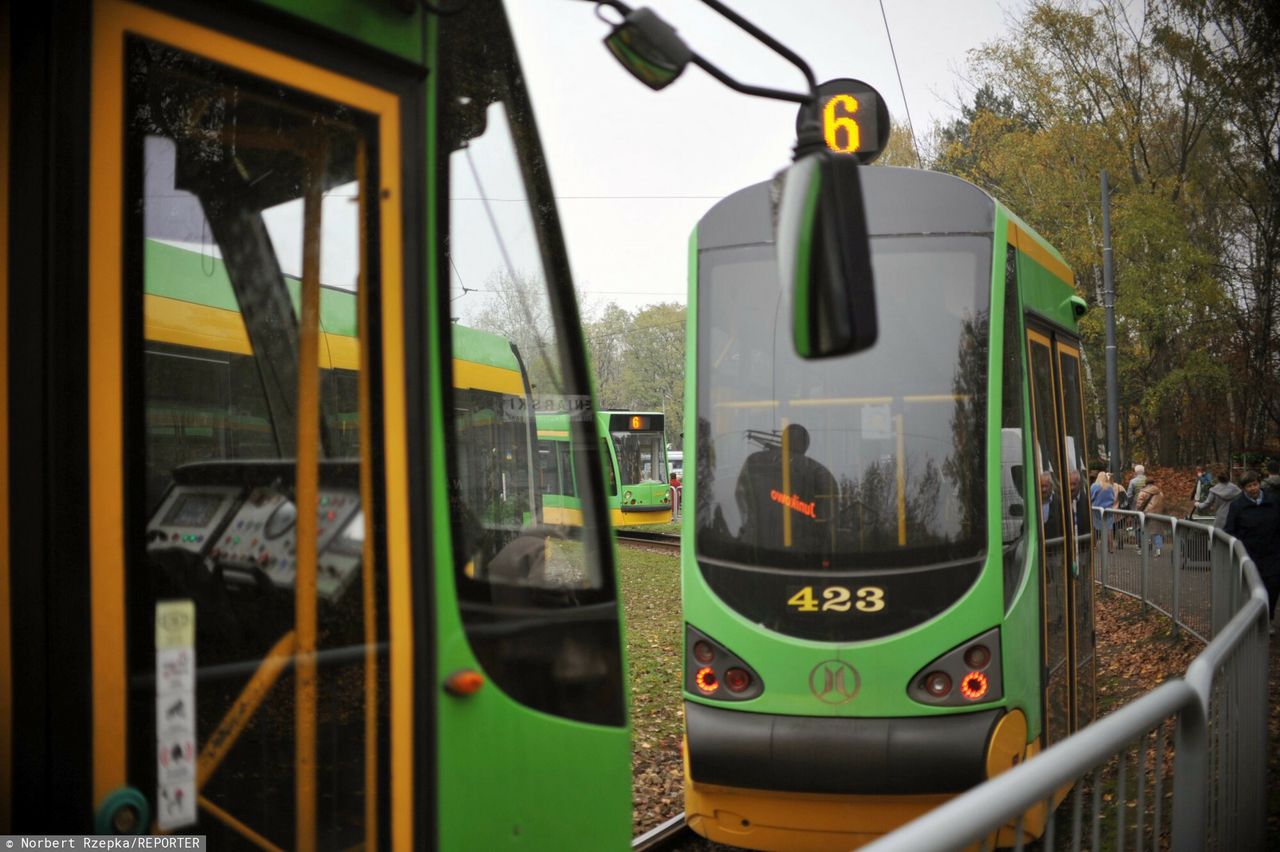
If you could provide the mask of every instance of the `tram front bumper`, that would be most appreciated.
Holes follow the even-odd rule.
[[[988,743],[1004,709],[939,716],[880,718],[796,717],[728,710],[685,701],[689,775],[695,783],[791,793],[897,795],[958,793],[986,780]]]

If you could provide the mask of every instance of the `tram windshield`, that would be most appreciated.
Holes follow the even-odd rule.
[[[623,484],[635,484],[645,482],[667,482],[667,472],[664,457],[664,447],[663,434],[659,432],[625,432],[613,431],[611,434],[618,460],[619,475]]]
[[[872,240],[880,340],[868,351],[840,358],[805,361],[795,354],[791,338],[790,297],[780,290],[772,248],[752,245],[702,253],[699,287],[697,549],[704,558],[798,570],[877,570],[934,564],[975,557],[985,548],[985,435],[991,239],[977,236],[881,236]]]

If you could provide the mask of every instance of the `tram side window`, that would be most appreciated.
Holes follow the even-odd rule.
[[[1029,563],[1029,554],[1026,545],[1027,504],[1025,476],[1023,366],[1016,257],[1016,249],[1009,245],[1006,258],[1003,346],[1004,352],[1001,421],[1001,534],[1003,554],[1004,596],[1006,610],[1011,605]]]
[[[439,90],[440,94],[440,197],[447,200],[448,235],[438,272],[450,282],[448,340],[452,347],[453,378],[447,385],[454,414],[446,435],[450,479],[458,483],[453,510],[455,585],[470,648],[489,677],[513,700],[554,715],[608,725],[625,721],[614,581],[602,532],[600,484],[587,474],[574,484],[582,504],[581,525],[549,525],[537,513],[539,473],[550,478],[553,463],[539,454],[534,411],[569,411],[567,444],[575,460],[587,460],[597,452],[588,390],[576,359],[576,313],[552,199],[533,118],[500,2],[476,0],[440,20]],[[595,470],[592,465],[558,466],[560,475]],[[503,397],[511,405],[493,405],[489,394]]]
[[[325,428],[331,442],[331,454],[340,458],[353,458],[359,456],[359,435],[358,399],[359,373],[351,370],[333,369],[322,372],[321,380],[321,395],[326,401],[323,413]]]
[[[542,494],[555,494],[560,493],[560,476],[557,464],[556,444],[552,441],[538,441],[538,492]]]
[[[557,442],[555,446],[559,461],[560,481],[562,489],[562,493],[568,496],[577,496],[577,491],[571,459],[571,449],[568,442]]]

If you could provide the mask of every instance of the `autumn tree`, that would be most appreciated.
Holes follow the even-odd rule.
[[[640,309],[634,316],[626,342],[622,375],[615,392],[621,403],[618,407],[633,409],[650,409],[664,412],[666,423],[667,441],[677,448],[682,448],[684,415],[686,307],[676,303],[660,303]]]
[[[956,121],[942,129],[935,166],[972,180],[1015,210],[1061,250],[1076,274],[1076,284],[1091,305],[1100,305],[1102,288],[1099,171],[1111,175],[1121,413],[1126,453],[1169,464],[1226,452],[1221,443],[1247,444],[1275,431],[1277,359],[1275,302],[1276,186],[1268,171],[1275,163],[1277,103],[1275,28],[1257,24],[1269,14],[1258,0],[1151,0],[1140,7],[1115,0],[1032,3],[1009,36],[973,54],[974,98]],[[1082,323],[1087,350],[1101,352],[1102,310],[1094,310]],[[1103,369],[1090,369],[1094,410],[1101,410]],[[1237,434],[1224,437],[1224,420]]]

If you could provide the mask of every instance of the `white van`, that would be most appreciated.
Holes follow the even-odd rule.
[[[667,454],[668,460],[668,482],[672,476],[678,476],[683,482],[683,455],[682,451],[672,450],[668,450]]]

